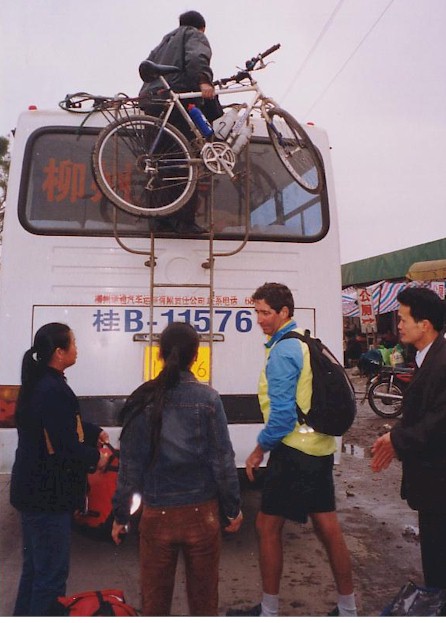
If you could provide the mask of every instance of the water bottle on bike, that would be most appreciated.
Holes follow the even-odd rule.
[[[247,122],[241,129],[237,138],[232,146],[232,149],[235,154],[239,154],[242,150],[247,144],[250,140],[253,130],[252,125]]]
[[[234,125],[236,121],[238,116],[238,112],[235,108],[231,108],[231,109],[223,114],[223,116],[217,119],[213,123],[213,127],[215,136],[220,140],[225,140],[228,136]]]
[[[211,126],[202,112],[198,107],[193,104],[188,104],[188,110],[189,114],[197,127],[200,131],[202,135],[206,138],[210,137],[214,132],[212,126]]]
[[[234,113],[228,109],[224,127],[212,128],[197,106],[183,104],[184,99],[189,102],[200,97],[202,92],[174,93],[166,77],[177,71],[176,67],[157,64],[147,59],[140,64],[140,74],[145,82],[147,77],[159,79],[167,96],[157,99],[157,93],[153,94],[153,103],[162,105],[163,112],[159,118],[138,113],[148,103],[140,98],[113,98],[99,101],[94,109],[112,120],[100,133],[94,147],[92,159],[96,182],[103,193],[114,205],[132,214],[152,216],[168,216],[187,204],[195,192],[200,176],[212,174],[228,175],[235,184],[240,176],[234,171],[238,156],[250,141],[253,130],[252,120],[263,121],[270,142],[289,175],[309,194],[320,195],[325,185],[324,167],[318,152],[304,128],[289,114],[263,93],[252,73],[266,67],[265,58],[280,48],[279,43],[245,62],[245,68],[232,76],[216,81],[216,95],[250,94],[250,101],[243,104],[243,113],[238,105],[233,105]],[[170,120],[174,111],[185,119],[194,138],[188,139]],[[131,175],[131,185],[116,182]],[[214,141],[209,139],[221,131]]]

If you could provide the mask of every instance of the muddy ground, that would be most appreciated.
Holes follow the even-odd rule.
[[[363,616],[377,616],[407,579],[422,582],[419,545],[412,533],[417,526],[417,517],[399,497],[400,465],[395,461],[385,473],[372,474],[367,451],[375,438],[393,424],[374,414],[368,405],[359,403],[365,380],[355,378],[355,386],[358,393],[358,416],[351,430],[345,435],[340,464],[335,467],[338,511],[352,556],[359,614]],[[281,594],[281,616],[322,616],[328,613],[336,603],[336,593],[324,551],[314,536],[310,525],[303,526],[289,522],[284,529],[285,560]],[[129,603],[139,608],[140,602],[137,535],[132,533],[119,548],[110,542],[95,542],[74,532],[73,537],[71,572],[68,585],[68,594],[86,590],[117,587],[123,590]],[[227,607],[258,604],[261,589],[257,561],[257,547],[254,522],[259,502],[259,490],[243,485],[243,506],[245,521],[240,533],[224,537],[221,562],[220,615],[224,617]],[[1,571],[0,594],[0,616],[11,616],[20,570],[20,533],[18,515],[8,504],[9,475],[0,475],[0,551]],[[183,569],[179,565],[172,614],[187,615]]]
[[[360,614],[367,616],[380,614],[382,607],[408,579],[422,584],[422,577],[418,533],[417,513],[411,510],[400,497],[401,465],[395,459],[388,470],[378,474],[373,473],[370,468],[370,448],[376,438],[389,430],[398,420],[382,418],[374,414],[367,401],[363,402],[366,380],[358,376],[352,376],[357,396],[358,414],[354,424],[343,438],[343,451],[340,464],[335,470],[339,513],[352,556],[357,589],[360,605]]]
[[[395,460],[387,471],[375,475],[370,468],[370,448],[376,438],[390,429],[397,421],[382,419],[373,412],[364,397],[366,379],[351,375],[357,396],[358,414],[353,426],[344,437],[340,463],[334,468],[338,511],[352,559],[359,614],[363,616],[378,616],[400,588],[409,579],[422,584],[417,516],[400,497],[401,465]],[[281,616],[324,616],[332,609],[336,595],[334,585],[323,548],[315,538],[310,525],[302,526],[287,522],[284,532],[285,564],[281,592]],[[258,579],[255,589],[251,581],[258,576],[255,543],[253,539],[249,566],[228,584],[229,576],[223,584],[223,600],[232,593],[234,604],[255,603],[260,593]],[[252,532],[246,528],[237,539],[241,552],[246,547],[245,535]],[[250,490],[245,492],[245,499],[251,499],[256,493]],[[249,503],[247,522],[253,521],[249,515],[252,509]]]

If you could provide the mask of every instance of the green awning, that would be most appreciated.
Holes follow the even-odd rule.
[[[443,239],[426,243],[353,262],[342,265],[342,286],[363,285],[377,282],[383,280],[404,279],[409,270],[410,266],[416,262],[431,260],[440,260],[446,258],[446,239]]]

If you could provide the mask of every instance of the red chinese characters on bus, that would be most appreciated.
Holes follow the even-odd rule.
[[[47,165],[44,169],[45,177],[42,188],[46,194],[48,202],[59,202],[67,200],[71,203],[75,203],[79,199],[86,197],[86,165],[81,163],[75,163],[68,160],[62,160],[57,163],[55,158],[50,158]]]
[[[87,171],[87,164],[80,162],[74,162],[70,160],[58,160],[49,157],[48,163],[43,169],[45,175],[42,188],[49,203],[67,201],[73,204],[80,199],[87,199],[97,204],[103,196],[98,187]],[[106,177],[110,184],[117,187],[122,198],[126,201],[131,201],[131,167],[128,163],[117,174],[106,173]]]

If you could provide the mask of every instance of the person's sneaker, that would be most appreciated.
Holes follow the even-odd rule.
[[[327,614],[327,616],[339,616],[339,610],[337,605],[332,611]]]
[[[258,604],[250,608],[240,609],[234,608],[230,609],[226,612],[226,616],[261,616],[261,604]]]

